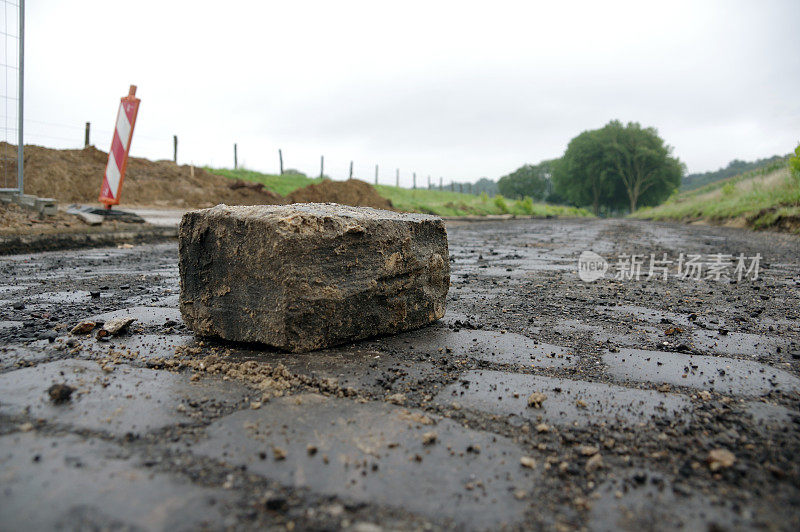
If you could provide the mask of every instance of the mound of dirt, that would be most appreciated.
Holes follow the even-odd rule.
[[[300,203],[313,202],[322,203],[329,202],[352,206],[365,206],[382,209],[392,209],[392,203],[378,194],[374,187],[365,182],[353,179],[345,181],[337,181],[325,180],[320,183],[311,185],[291,192],[285,199],[287,203]]]
[[[203,208],[222,203],[233,205],[279,204],[309,202],[330,202],[353,206],[366,206],[391,210],[392,202],[381,197],[370,184],[356,180],[337,182],[328,180],[296,190],[284,198],[266,189],[259,183],[232,179],[212,174],[200,168],[185,165],[180,166],[170,161],[152,161],[141,158],[130,158],[121,195],[121,207],[136,206],[183,208]],[[31,145],[25,145],[25,193],[53,198],[64,204],[78,203],[97,204],[100,187],[108,159],[108,154],[92,146],[83,149],[60,150]],[[10,175],[16,184],[16,146],[0,142],[0,176]]]
[[[262,185],[240,182],[212,174],[200,168],[194,168],[187,165],[180,166],[170,161],[152,161],[140,158],[130,158],[121,195],[122,206],[197,207],[209,207],[219,203],[234,205],[277,204],[285,203],[280,196],[264,189]],[[97,203],[101,184],[108,158],[108,154],[92,146],[77,150],[59,150],[30,145],[25,145],[25,192],[42,197],[52,197],[63,203]],[[14,176],[16,172],[16,146],[0,143],[0,154],[10,156],[0,160],[0,175],[6,172]]]
[[[115,220],[105,220],[101,226],[90,227],[75,216],[60,211],[53,215],[41,217],[36,212],[22,208],[18,205],[0,202],[0,238],[4,235],[41,235],[57,233],[88,232],[112,232],[133,229],[140,229],[144,225],[133,223],[128,223]]]

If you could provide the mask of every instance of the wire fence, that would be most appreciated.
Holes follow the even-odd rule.
[[[483,191],[470,182],[460,182],[449,179],[403,171],[403,185],[400,179],[401,173],[400,169],[385,169],[374,166],[374,172],[365,170],[364,164],[357,169],[347,170],[347,161],[339,160],[332,164],[327,158],[322,157],[319,171],[307,173],[309,177],[323,176],[336,179],[357,179],[373,184],[405,186],[406,188],[450,191],[476,195]],[[25,118],[25,140],[30,144],[59,145],[59,149],[82,149],[91,145],[107,152],[114,130],[97,128],[92,124],[86,123],[82,125],[53,122],[31,118]],[[136,156],[152,158],[153,153],[158,155],[160,159],[178,161],[177,135],[169,136],[154,136],[135,133]],[[0,115],[0,130],[13,136],[17,130],[16,121],[10,126],[11,120]],[[234,143],[231,151],[233,167],[245,170],[245,164],[238,165],[236,144]],[[295,173],[294,166],[289,162],[286,173]],[[276,160],[282,160],[281,150],[276,148]],[[407,183],[409,177],[413,178],[411,184]],[[278,174],[283,171],[282,164]]]
[[[24,38],[24,0],[13,1],[9,0],[0,0],[0,11],[2,16],[0,38],[0,70],[2,74],[1,84],[3,92],[0,96],[0,105],[4,112],[0,122],[1,126],[0,137],[0,190],[22,192],[23,188],[22,164],[23,154],[22,150],[23,128],[22,112],[23,106],[23,96],[24,62],[23,58]]]

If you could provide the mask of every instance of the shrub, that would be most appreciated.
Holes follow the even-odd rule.
[[[534,210],[534,207],[532,197],[527,196],[522,200],[517,201],[517,204],[519,207],[525,214],[532,215]]]
[[[794,149],[794,156],[789,158],[789,165],[790,171],[796,182],[800,185],[800,144]]]
[[[497,209],[503,214],[509,214],[509,209],[504,197],[498,193],[494,200],[494,204]]]
[[[728,197],[732,196],[734,194],[735,190],[735,185],[734,183],[729,181],[729,182],[725,183],[722,188],[722,192],[723,196]]]

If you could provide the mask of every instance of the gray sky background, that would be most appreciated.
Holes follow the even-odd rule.
[[[325,154],[327,174],[344,179],[351,158],[358,177],[371,179],[379,163],[383,182],[393,183],[395,168],[400,168],[402,184],[410,185],[413,170],[422,184],[428,175],[467,182],[485,176],[495,179],[525,164],[560,156],[573,136],[616,119],[655,127],[691,172],[713,170],[736,158],[748,160],[791,151],[800,139],[800,4],[797,0],[661,2],[423,2],[279,1],[252,2],[43,0],[28,2],[26,24],[26,142],[61,148],[82,146],[84,122],[92,122],[92,143],[108,151],[118,100],[136,83],[142,104],[132,144],[132,155],[155,159],[172,157],[172,134],[179,136],[179,164],[233,166],[233,142],[239,143],[239,163],[260,171],[277,172],[277,150],[282,147],[286,166],[314,175],[319,171],[319,155]]]

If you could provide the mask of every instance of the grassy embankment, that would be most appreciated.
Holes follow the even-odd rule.
[[[698,189],[675,194],[662,205],[640,209],[630,216],[634,218],[708,223],[750,227],[756,229],[774,228],[796,232],[800,231],[800,181],[791,176],[786,159],[772,163],[762,168],[709,184]]]
[[[589,212],[584,209],[555,205],[535,203],[529,199],[515,200],[499,197],[478,196],[444,190],[410,189],[384,185],[377,185],[376,190],[381,196],[390,200],[395,208],[402,211],[427,213],[443,216],[473,216],[507,214],[542,216],[558,216],[575,217],[590,216]],[[284,196],[294,190],[321,181],[301,175],[286,174],[282,176],[263,174],[254,171],[206,168],[209,172],[230,178],[263,183],[268,190]]]
[[[291,174],[277,175],[265,174],[245,169],[236,169],[238,170],[210,168],[206,167],[205,170],[211,173],[233,179],[239,179],[245,181],[257,182],[263,184],[266,189],[279,195],[284,196],[296,189],[320,182],[320,178],[309,178],[300,174]]]

